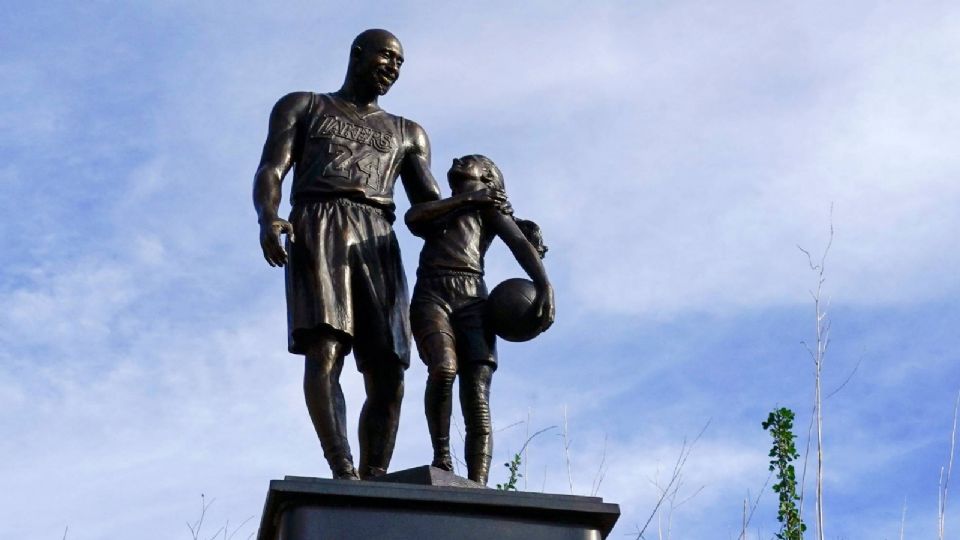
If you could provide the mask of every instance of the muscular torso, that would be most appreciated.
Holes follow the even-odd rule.
[[[294,158],[295,165],[291,195],[291,203],[314,198],[344,196],[393,210],[394,206],[393,197],[394,187],[408,142],[405,137],[405,120],[378,109],[361,116],[353,104],[331,94],[313,94],[305,116],[301,121],[302,129]]]

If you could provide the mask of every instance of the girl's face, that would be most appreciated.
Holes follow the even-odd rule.
[[[447,174],[449,183],[453,194],[467,193],[480,190],[487,187],[482,178],[489,173],[484,163],[480,160],[472,156],[467,156],[458,159],[454,159],[452,165]]]

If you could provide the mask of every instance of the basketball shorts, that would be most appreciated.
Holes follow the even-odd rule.
[[[482,276],[468,273],[452,273],[435,276],[418,278],[411,302],[411,327],[421,357],[425,364],[429,362],[425,345],[426,338],[435,333],[445,333],[455,341],[458,363],[487,362],[495,368],[497,363],[495,335],[488,329],[484,319],[484,308],[487,292]]]
[[[288,312],[289,352],[304,355],[309,342],[320,333],[333,332],[351,347],[361,372],[370,361],[398,361],[405,367],[409,367],[409,315],[408,292],[397,240],[392,228],[390,215],[380,208],[343,198],[324,201],[313,201],[295,204],[289,219],[295,231],[295,243],[287,241],[286,292]]]

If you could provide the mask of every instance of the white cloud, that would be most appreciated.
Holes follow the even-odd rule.
[[[5,87],[0,124],[20,126],[1,138],[19,141],[0,179],[17,197],[4,206],[17,219],[7,238],[18,247],[0,282],[0,404],[5,434],[0,453],[19,498],[0,506],[4,532],[15,537],[58,537],[69,522],[72,538],[118,538],[148,527],[154,538],[178,537],[197,510],[199,492],[219,498],[210,522],[237,521],[259,511],[267,480],[287,474],[326,475],[300,396],[301,360],[285,353],[282,275],[261,261],[249,192],[271,102],[290,89],[333,90],[342,78],[349,39],[364,26],[389,26],[404,40],[409,61],[384,106],[424,123],[433,140],[439,178],[452,155],[484,151],[502,164],[517,213],[540,221],[552,250],[548,259],[563,310],[556,328],[533,344],[505,345],[494,388],[494,415],[501,428],[535,409],[534,427],[560,423],[562,401],[569,405],[574,479],[581,491],[592,482],[606,431],[609,471],[600,494],[623,505],[622,533],[647,516],[654,493],[647,480],[710,415],[716,418],[686,468],[689,489],[707,488],[678,512],[674,538],[713,538],[735,531],[746,490],[756,493],[765,478],[765,438],[752,415],[770,402],[799,393],[798,369],[772,369],[766,332],[794,335],[756,322],[782,305],[805,304],[810,277],[795,243],[815,250],[825,242],[829,201],[835,201],[837,234],[827,284],[837,304],[919,303],[939,297],[949,305],[903,325],[888,338],[860,329],[875,366],[853,394],[832,428],[831,488],[889,494],[891,519],[878,507],[869,525],[847,524],[847,532],[889,531],[899,518],[900,486],[908,472],[875,476],[918,455],[916,468],[932,468],[931,442],[907,428],[933,407],[895,408],[887,396],[900,393],[936,400],[953,377],[953,336],[947,332],[957,288],[947,269],[958,266],[949,231],[957,229],[957,58],[956,13],[947,6],[728,6],[542,3],[520,6],[494,2],[472,7],[401,4],[371,20],[364,5],[332,15],[306,2],[290,7],[170,3],[125,13],[105,27],[74,26],[67,54],[57,33],[0,69],[18,81]],[[422,465],[429,451],[420,404],[424,368],[413,359],[395,467]],[[538,485],[547,467],[547,490],[566,492],[565,463],[553,431],[532,445],[529,482]],[[363,395],[359,376],[349,367],[344,376],[352,427]],[[491,282],[520,271],[501,246],[489,260]],[[497,461],[522,443],[521,426],[498,434]],[[927,505],[934,494],[906,485],[911,508]],[[890,407],[890,426],[872,425],[870,406]],[[859,509],[837,496],[836,519],[855,517]],[[757,522],[772,530],[770,493]],[[413,262],[419,245],[403,234],[406,261]],[[42,510],[34,502],[52,490],[59,496]],[[917,531],[929,517],[918,509],[909,523]]]

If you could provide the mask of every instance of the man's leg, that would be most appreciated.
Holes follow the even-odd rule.
[[[452,408],[452,388],[457,370],[457,364],[454,339],[446,333],[436,332],[423,339],[423,347],[428,367],[428,376],[424,398],[424,407],[434,453],[432,466],[449,471],[453,470],[449,447],[450,423]]]
[[[404,390],[404,367],[400,362],[380,357],[379,361],[367,362],[363,374],[366,393],[366,399],[361,412],[359,424],[360,460],[360,478],[365,479],[386,474],[394,448]]]
[[[320,336],[308,346],[305,360],[304,391],[308,411],[321,444],[326,459],[335,479],[358,479],[346,434],[346,409],[343,393],[339,380],[343,365],[345,347],[341,341],[330,334]]]
[[[465,456],[470,480],[486,485],[488,479],[489,469],[493,449],[492,430],[490,417],[489,400],[490,385],[494,369],[492,365],[480,362],[462,365],[460,369],[460,400],[463,413],[466,433],[465,440]]]

